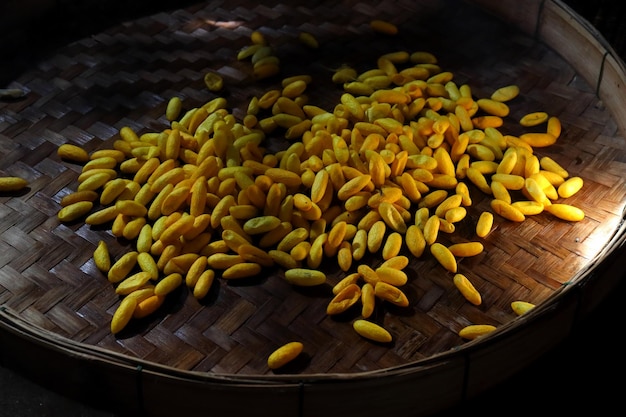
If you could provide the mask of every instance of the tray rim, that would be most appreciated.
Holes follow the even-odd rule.
[[[466,343],[457,349],[440,353],[427,358],[392,368],[346,374],[268,375],[249,375],[210,373],[182,370],[75,341],[39,328],[25,321],[5,306],[0,306],[0,343],[14,338],[65,354],[77,363],[95,363],[123,368],[140,379],[147,375],[156,379],[168,379],[203,385],[210,389],[213,383],[232,387],[259,388],[289,388],[299,392],[303,383],[310,389],[316,384],[360,381],[364,383],[386,377],[405,377],[437,368],[455,362],[469,364],[472,358],[480,355],[485,349],[496,346],[512,334],[523,332],[532,324],[548,317],[560,308],[569,307],[571,311],[570,327],[586,313],[592,310],[611,289],[607,286],[604,294],[587,300],[584,294],[604,277],[595,270],[599,267],[611,268],[612,263],[626,244],[626,227],[623,221],[607,246],[572,279],[570,284],[559,289],[549,299],[527,314],[501,326],[488,336]],[[577,34],[579,40],[597,53],[584,62],[582,70],[576,67],[576,71],[595,89],[596,95],[604,102],[614,118],[622,135],[626,132],[626,111],[620,103],[626,102],[626,67],[615,51],[590,24],[559,0],[533,0],[531,5],[509,0],[494,2],[483,0],[467,1],[512,22],[517,20],[521,9],[539,10],[536,25],[519,26],[522,30],[544,42],[571,64],[575,48],[569,48],[564,51],[556,48],[554,44],[564,33],[556,33],[556,28],[546,23],[545,15],[568,23],[573,34]],[[465,371],[466,391],[462,396],[475,394],[466,387],[471,385],[470,371]],[[0,349],[0,358],[12,357],[5,349]],[[553,340],[555,345],[560,340]],[[491,381],[493,385],[499,381]]]

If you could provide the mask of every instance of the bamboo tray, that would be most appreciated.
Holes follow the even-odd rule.
[[[122,23],[96,35],[70,43],[13,81],[10,87],[26,90],[24,99],[0,103],[0,157],[2,174],[27,177],[31,185],[25,193],[0,195],[0,352],[3,361],[83,400],[94,400],[112,410],[137,411],[153,416],[172,414],[249,414],[278,416],[359,415],[428,415],[464,401],[511,376],[563,339],[578,319],[599,304],[623,274],[617,259],[624,246],[624,209],[626,201],[626,121],[626,71],[614,51],[587,23],[559,1],[319,2],[294,6],[284,2],[209,1],[171,12],[164,12]],[[330,110],[342,91],[329,82],[331,70],[345,62],[363,69],[373,68],[379,55],[398,50],[434,52],[443,70],[452,71],[458,84],[468,83],[477,97],[488,97],[497,86],[519,84],[521,91],[502,130],[515,135],[523,132],[516,122],[526,112],[542,110],[561,119],[564,132],[556,145],[540,150],[586,181],[583,190],[567,201],[585,210],[585,220],[575,223],[559,221],[545,213],[515,224],[497,216],[493,232],[483,240],[485,251],[479,257],[462,259],[458,269],[472,279],[484,298],[481,306],[471,306],[454,288],[450,275],[429,255],[411,261],[406,291],[411,303],[409,309],[381,308],[374,317],[395,335],[392,345],[374,344],[353,333],[349,318],[335,319],[325,314],[331,288],[295,291],[274,271],[240,286],[218,281],[207,300],[197,302],[185,288],[170,295],[159,311],[115,336],[109,332],[110,317],[120,301],[112,286],[93,264],[92,253],[99,239],[106,240],[116,258],[132,246],[114,238],[108,229],[58,222],[59,199],[76,188],[80,166],[59,160],[55,148],[65,142],[80,144],[90,151],[110,147],[124,125],[139,131],[161,131],[169,125],[164,115],[168,97],[182,95],[186,109],[200,105],[217,96],[205,89],[202,78],[207,69],[221,73],[226,81],[226,97],[235,117],[243,117],[249,99],[277,85],[278,80],[253,81],[249,63],[236,60],[237,51],[249,44],[252,30],[261,30],[276,48],[281,59],[281,76],[310,73],[320,84],[310,92],[311,103]],[[282,370],[273,372],[265,366],[268,353],[294,338],[305,343],[304,357]],[[469,343],[458,336],[459,328],[476,322],[497,325],[497,331]],[[401,31],[393,37],[372,33],[368,23],[377,17],[395,23]],[[473,188],[470,220],[489,207],[489,198]],[[312,32],[321,43],[319,50],[306,49],[293,40],[300,31]],[[517,318],[509,306],[514,299],[537,303],[537,308]],[[331,285],[345,275],[330,263],[323,265]],[[468,229],[444,238],[448,243],[469,235]]]

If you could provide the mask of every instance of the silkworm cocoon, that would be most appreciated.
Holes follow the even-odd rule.
[[[520,134],[519,138],[534,148],[538,148],[550,146],[556,143],[557,138],[549,133],[532,132],[528,133]]]
[[[485,335],[497,329],[492,325],[476,324],[478,325],[469,325],[463,328],[458,332],[459,336],[465,339],[472,340]]]
[[[538,125],[547,122],[549,117],[546,112],[538,111],[540,112],[534,112],[526,114],[518,121],[522,126],[527,127],[537,126]]]
[[[134,312],[138,303],[137,299],[130,297],[126,297],[122,299],[119,306],[116,309],[111,320],[110,327],[111,333],[116,334],[123,330],[133,317]]]
[[[107,273],[111,266],[111,260],[109,251],[108,246],[105,241],[100,240],[93,254],[94,262],[97,268],[101,271]]]
[[[270,354],[267,360],[268,367],[271,369],[276,369],[280,368],[284,366],[288,363],[294,360],[303,351],[304,345],[300,342],[290,342],[282,346],[277,349]]]
[[[423,253],[426,246],[426,242],[423,234],[421,229],[416,225],[410,225],[407,229],[405,240],[407,247],[412,254],[417,258],[421,257]]]
[[[358,301],[360,300],[361,296],[361,288],[356,284],[350,284],[344,288],[334,296],[327,306],[326,313],[329,315],[334,315],[343,313],[347,310]]]
[[[85,163],[89,161],[90,157],[86,150],[79,146],[67,143],[68,144],[63,144],[58,147],[57,152],[58,156],[62,159],[74,162],[81,163]]]
[[[523,301],[514,301],[510,304],[512,309],[518,316],[523,314],[535,307],[535,304]]]
[[[89,201],[79,201],[68,205],[60,209],[57,214],[58,219],[63,222],[70,222],[82,217],[91,211],[93,207],[93,202]]]
[[[431,253],[435,258],[444,268],[450,272],[455,273],[457,272],[457,264],[456,259],[452,252],[445,246],[441,243],[435,242],[430,247]]]
[[[558,186],[557,191],[559,196],[563,198],[568,198],[572,196],[578,192],[582,188],[584,183],[582,177],[571,177]]]
[[[448,247],[448,248],[453,255],[457,257],[467,257],[476,256],[483,252],[484,248],[483,243],[476,241],[472,242],[465,242],[453,244]]]
[[[289,283],[300,286],[313,286],[320,285],[326,282],[326,276],[324,272],[317,270],[313,269],[299,268],[296,268],[285,271],[285,278]]]
[[[540,159],[540,164],[543,169],[547,171],[552,172],[557,174],[563,178],[569,178],[569,172],[559,164],[553,159],[549,157],[545,156]]]
[[[363,337],[377,342],[384,343],[388,343],[392,341],[392,335],[385,329],[381,326],[377,324],[367,320],[362,319],[358,319],[353,323],[353,327],[356,332]]]
[[[482,302],[481,295],[467,278],[464,274],[454,274],[453,281],[455,286],[468,301],[475,305],[480,305]]]
[[[374,294],[379,298],[401,307],[406,307],[409,305],[409,301],[404,292],[394,285],[388,283],[383,281],[380,281],[374,284]]]
[[[136,264],[138,255],[138,251],[131,251],[124,254],[116,261],[112,264],[107,274],[109,282],[116,283],[123,281],[130,272]]]
[[[557,217],[563,220],[575,222],[583,220],[585,218],[585,214],[583,210],[577,207],[571,205],[560,203],[545,206],[544,210]]]
[[[492,209],[498,214],[506,219],[516,222],[521,222],[525,220],[525,216],[520,210],[503,200],[499,200],[493,199],[490,203]]]
[[[251,277],[256,276],[261,272],[262,268],[260,264],[253,262],[243,262],[231,266],[222,272],[222,277],[225,279],[239,279]]]
[[[518,96],[520,91],[519,87],[516,85],[510,85],[501,87],[494,91],[490,96],[491,100],[502,102],[506,102],[512,100]]]
[[[375,19],[370,22],[370,27],[376,32],[388,35],[394,35],[398,33],[398,29],[396,25],[390,22],[383,20]]]

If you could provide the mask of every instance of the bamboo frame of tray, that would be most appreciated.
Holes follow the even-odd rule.
[[[559,1],[473,1],[459,4],[459,8],[477,6],[521,30],[520,43],[531,51],[551,47],[562,59],[548,51],[546,67],[556,80],[545,87],[571,106],[579,104],[580,116],[560,108],[572,139],[592,139],[586,155],[564,154],[565,162],[586,164],[586,181],[604,186],[603,191],[577,200],[598,221],[606,220],[605,239],[593,257],[558,284],[547,284],[549,289],[536,296],[541,301],[536,309],[518,319],[503,311],[504,301],[490,312],[503,321],[497,331],[487,337],[388,366],[382,349],[372,347],[381,361],[364,370],[270,373],[244,367],[238,372],[187,370],[184,354],[180,362],[170,360],[180,345],[172,344],[170,352],[141,356],[141,334],[129,338],[137,343],[134,355],[97,341],[106,339],[106,326],[93,334],[69,333],[78,323],[75,311],[91,302],[106,307],[100,312],[81,310],[80,315],[100,314],[99,320],[105,324],[116,300],[105,280],[99,281],[89,259],[97,234],[84,227],[55,229],[53,190],[72,183],[77,169],[59,170],[53,157],[55,146],[69,138],[95,148],[97,143],[80,131],[87,126],[104,141],[114,135],[121,122],[139,126],[159,119],[164,103],[149,93],[141,98],[158,109],[149,115],[134,110],[131,103],[128,118],[118,122],[97,111],[92,118],[72,115],[54,120],[31,110],[40,107],[53,114],[55,107],[47,105],[45,81],[61,85],[89,67],[90,39],[71,45],[58,56],[18,82],[36,89],[41,100],[27,100],[2,106],[9,116],[0,125],[0,132],[5,144],[26,139],[30,152],[17,151],[0,153],[2,160],[12,162],[8,172],[28,174],[38,170],[59,175],[33,181],[27,195],[2,197],[2,243],[18,261],[3,260],[0,282],[0,357],[4,363],[70,395],[115,410],[134,411],[156,416],[171,414],[204,415],[208,407],[215,416],[248,414],[253,403],[255,415],[292,416],[347,415],[429,415],[470,398],[514,374],[563,339],[578,320],[600,303],[623,274],[618,258],[624,249],[624,148],[626,85],[624,65],[607,43],[587,23]],[[324,12],[353,10],[356,28],[379,15],[406,25],[407,14],[393,14],[399,9],[430,12],[446,2],[394,3],[345,2],[317,10]],[[293,10],[280,3],[247,8],[244,1],[237,10],[243,20],[263,16],[266,31],[291,23],[284,14]],[[170,14],[162,13],[141,21],[152,36],[159,36],[155,22],[178,25],[208,13],[203,4]],[[55,287],[49,273],[61,275],[75,287],[84,279],[94,288],[68,296]],[[35,255],[27,249],[30,244],[57,240],[69,241],[77,253],[51,243],[43,262],[34,262]],[[115,45],[117,37],[136,36],[133,25],[122,25],[102,34],[98,41]],[[115,89],[126,81],[102,74],[95,90]],[[146,330],[177,325],[174,312],[169,325],[164,315],[152,320]],[[67,65],[65,72],[53,70],[73,53],[79,54],[81,65]],[[162,83],[179,86],[177,70],[194,76],[179,66]],[[210,40],[229,54],[235,47],[210,36]],[[66,97],[60,87],[59,98],[70,101],[82,99],[69,88]],[[490,317],[467,311],[456,328],[474,317]],[[34,126],[45,135],[41,143],[27,131]],[[545,250],[563,254],[562,249],[548,244],[549,238],[542,240]],[[498,75],[490,74],[480,81],[484,90]],[[209,10],[226,13],[230,6],[219,3]],[[190,98],[204,98],[190,87],[184,91]],[[276,332],[274,343],[281,344],[286,336]],[[115,75],[139,82],[131,73]],[[46,80],[46,69],[56,74],[55,79]],[[538,103],[545,97],[534,89]],[[177,35],[192,43],[182,30]],[[26,285],[35,279],[40,288]],[[315,29],[304,22],[300,29]],[[572,91],[580,91],[580,97],[571,97]],[[542,227],[550,226],[549,220],[542,220]],[[228,75],[240,74],[231,68]],[[198,58],[190,54],[189,63]]]

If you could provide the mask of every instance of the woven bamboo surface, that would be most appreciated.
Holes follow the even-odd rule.
[[[605,250],[621,221],[626,197],[626,146],[613,119],[589,86],[554,51],[462,2],[379,2],[345,1],[292,5],[288,2],[265,1],[252,6],[249,1],[204,2],[185,9],[160,13],[118,25],[67,45],[19,77],[10,85],[28,92],[23,99],[0,103],[0,173],[26,177],[31,183],[25,193],[0,195],[0,304],[41,329],[74,341],[185,370],[244,375],[268,374],[266,358],[276,347],[293,340],[303,341],[306,354],[283,371],[303,374],[364,372],[409,364],[464,345],[457,332],[470,323],[502,325],[517,319],[509,304],[516,299],[540,304],[556,296]],[[207,299],[197,302],[184,287],[170,295],[156,314],[135,322],[115,337],[109,330],[110,319],[120,300],[113,287],[95,267],[91,257],[98,240],[105,239],[116,259],[132,247],[132,243],[116,240],[106,227],[94,228],[81,223],[61,224],[56,217],[61,198],[76,189],[80,166],[59,160],[56,147],[64,143],[80,144],[90,151],[110,147],[124,125],[141,132],[161,131],[169,125],[163,114],[169,97],[181,95],[187,110],[217,97],[205,88],[202,78],[208,69],[219,72],[227,82],[224,94],[234,115],[242,118],[249,99],[279,85],[280,77],[259,82],[252,79],[250,62],[236,60],[237,52],[249,44],[252,30],[263,32],[281,59],[281,77],[305,73],[313,75],[314,83],[307,92],[311,103],[330,110],[338,101],[342,90],[330,82],[331,70],[347,63],[362,71],[376,67],[376,58],[386,52],[426,50],[436,54],[443,69],[454,73],[457,84],[470,84],[475,97],[488,97],[495,88],[515,83],[521,90],[501,131],[516,135],[524,131],[516,122],[525,113],[542,110],[561,119],[564,132],[556,145],[539,151],[586,181],[583,190],[566,201],[583,209],[587,216],[579,223],[562,222],[545,213],[515,224],[497,216],[493,232],[483,240],[485,251],[477,257],[463,259],[458,266],[482,294],[483,305],[473,307],[454,287],[451,276],[429,254],[410,262],[405,290],[411,304],[407,309],[378,305],[373,320],[384,325],[395,336],[392,345],[371,343],[354,333],[351,324],[359,312],[332,318],[325,313],[332,285],[345,275],[330,261],[321,266],[328,276],[329,286],[294,290],[274,268],[255,279],[234,283],[217,279]],[[473,201],[468,218],[450,235],[440,235],[440,242],[448,244],[474,239],[472,228],[481,210],[489,210],[490,198],[470,185]],[[373,33],[368,22],[379,17],[399,26],[399,35],[389,36]],[[318,51],[305,48],[295,40],[300,31],[313,33],[321,43]],[[277,135],[267,147],[279,147],[286,142]],[[377,266],[382,259],[373,257],[366,262]]]

